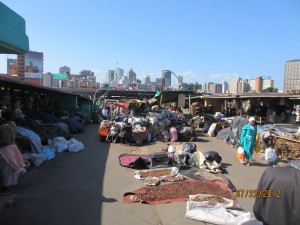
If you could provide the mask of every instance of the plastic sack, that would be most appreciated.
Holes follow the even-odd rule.
[[[237,150],[237,158],[238,160],[242,160],[243,158],[245,153],[243,147],[241,146],[239,146]]]
[[[71,138],[68,142],[68,151],[73,152],[78,152],[84,149],[84,146],[82,142],[80,142],[77,140],[73,138]]]
[[[55,154],[54,150],[43,146],[42,148],[42,152],[45,156],[47,160],[51,160],[51,159],[55,158]]]
[[[67,140],[63,137],[55,137],[53,140],[49,139],[48,140],[49,147],[52,149],[54,149],[55,152],[59,152],[60,153],[67,150],[68,148],[68,144]]]
[[[276,160],[277,158],[276,151],[272,148],[267,148],[265,151],[265,160],[268,162],[272,162]]]
[[[209,151],[205,153],[205,156],[206,160],[207,160],[211,162],[215,161],[219,164],[221,163],[222,159],[222,158],[218,153],[218,152],[213,151]]]
[[[255,152],[257,153],[261,151],[262,149],[262,140],[261,142],[260,138],[261,140],[260,135],[261,134],[257,133],[256,138],[256,145],[254,151]]]
[[[188,152],[188,153],[192,154],[197,151],[197,147],[196,144],[192,143],[184,143],[182,151],[184,152]]]
[[[171,142],[176,142],[178,139],[177,129],[175,127],[171,127],[170,130],[170,134]]]

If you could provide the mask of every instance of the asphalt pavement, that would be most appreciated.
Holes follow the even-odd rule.
[[[82,141],[86,148],[78,153],[65,152],[57,154],[55,159],[44,162],[41,166],[33,167],[20,179],[13,195],[4,197],[0,195],[0,225],[109,225],[113,224],[128,225],[138,224],[143,225],[175,225],[183,224],[190,225],[203,223],[185,218],[186,202],[151,205],[136,203],[123,203],[123,194],[140,188],[144,186],[143,182],[134,178],[134,170],[119,165],[118,156],[123,153],[146,154],[159,151],[161,147],[165,147],[169,143],[157,142],[142,146],[133,146],[100,142],[97,132],[98,124],[91,124],[86,126],[86,131],[75,136],[76,140]],[[209,151],[216,151],[223,157],[222,162],[228,173],[226,177],[231,180],[237,189],[255,189],[262,173],[270,165],[266,164],[259,153],[254,155],[255,165],[248,167],[239,163],[236,158],[236,150],[222,140],[202,134],[196,143],[198,151],[204,152]],[[238,202],[243,210],[252,212],[254,198],[239,198]],[[171,144],[178,147],[184,143],[175,142]]]

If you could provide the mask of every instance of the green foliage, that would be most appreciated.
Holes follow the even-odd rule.
[[[270,87],[267,88],[262,90],[262,92],[274,93],[278,93],[278,88]]]

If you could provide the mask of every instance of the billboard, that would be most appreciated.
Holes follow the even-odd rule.
[[[24,66],[25,78],[42,78],[43,68],[43,53],[37,52],[33,52],[29,51],[28,53],[25,53],[25,64]]]

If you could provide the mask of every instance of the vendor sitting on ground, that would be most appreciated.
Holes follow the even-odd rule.
[[[16,185],[18,179],[20,175],[26,172],[24,160],[21,153],[19,149],[15,143],[17,131],[16,123],[12,122],[10,116],[12,114],[7,111],[0,111],[0,195],[8,195],[13,193],[12,186]]]

